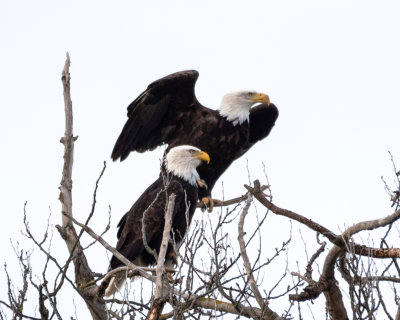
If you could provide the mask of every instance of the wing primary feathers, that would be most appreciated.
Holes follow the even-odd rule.
[[[194,109],[199,104],[195,96],[195,84],[199,75],[197,71],[193,70],[189,70],[172,74],[151,83],[144,92],[139,95],[127,108],[128,119],[113,149],[111,157],[115,162],[119,157],[121,161],[127,158],[131,151],[143,152],[149,150],[151,150],[164,143],[169,143],[169,136],[164,134],[172,126],[176,125],[176,119],[179,113],[188,109]],[[178,132],[175,134],[184,134]]]
[[[154,134],[166,114],[171,99],[171,95],[165,95],[158,100],[155,104],[141,104],[140,107],[136,106],[130,111],[131,115],[125,125],[114,147],[111,157],[115,161],[119,158],[123,161],[133,149],[139,152],[142,152],[152,147],[148,148],[148,142]]]

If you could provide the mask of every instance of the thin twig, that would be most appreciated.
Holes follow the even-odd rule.
[[[133,271],[136,271],[140,273],[140,275],[149,280],[155,282],[155,277],[152,276],[146,272],[145,272],[143,267],[139,267],[130,262],[130,261],[118,251],[106,242],[103,238],[98,235],[89,227],[81,223],[71,216],[67,217],[74,223],[85,230],[85,232],[95,239],[114,255],[117,258]]]
[[[249,259],[247,254],[246,249],[244,238],[244,234],[245,234],[243,229],[244,223],[245,218],[247,214],[252,201],[252,198],[249,194],[246,203],[242,211],[239,222],[238,227],[238,241],[239,241],[241,257],[242,257],[247,276],[251,289],[256,299],[256,300],[262,310],[266,304],[259,291],[254,277]]]

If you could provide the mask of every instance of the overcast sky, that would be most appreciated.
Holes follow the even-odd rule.
[[[0,239],[3,253],[0,262],[16,263],[8,239],[21,239],[23,204],[28,201],[28,217],[38,234],[44,228],[50,211],[52,224],[60,223],[59,185],[61,178],[63,148],[59,141],[64,132],[64,115],[61,76],[67,50],[71,57],[72,96],[74,112],[74,132],[77,136],[73,177],[74,215],[84,217],[89,213],[94,185],[105,160],[108,167],[101,183],[96,220],[100,230],[107,218],[108,204],[112,207],[112,230],[106,239],[115,244],[115,228],[120,218],[142,192],[158,175],[162,148],[147,154],[132,154],[122,163],[110,162],[111,150],[126,120],[126,107],[151,82],[170,73],[186,69],[197,69],[200,74],[196,87],[197,98],[204,105],[217,110],[224,93],[239,89],[251,89],[267,93],[280,110],[280,116],[271,134],[230,167],[214,188],[214,196],[230,198],[244,193],[243,184],[248,182],[248,166],[251,179],[264,179],[264,164],[271,184],[275,204],[296,211],[336,231],[355,222],[384,216],[392,212],[381,176],[391,183],[394,179],[389,149],[400,167],[399,121],[400,117],[400,5],[398,1],[121,1],[2,1],[0,5],[0,130],[2,154],[0,169],[0,190],[3,222],[0,226]],[[107,269],[107,261],[99,261],[98,273]],[[4,274],[0,272],[0,288],[5,282]]]

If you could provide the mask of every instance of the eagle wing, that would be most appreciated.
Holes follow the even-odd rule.
[[[188,70],[169,75],[150,84],[145,91],[134,100],[128,107],[128,119],[115,145],[111,156],[114,161],[120,158],[121,161],[125,159],[131,151],[143,152],[149,150],[151,150],[164,143],[168,143],[173,136],[180,134],[174,129],[183,113],[189,111],[199,104],[195,96],[195,84],[199,75],[197,71],[193,70]]]
[[[279,115],[279,111],[275,105],[271,103],[272,104],[267,105],[263,104],[258,105],[250,109],[249,122],[249,141],[250,145],[249,148],[257,142],[263,139],[268,136],[276,121]]]

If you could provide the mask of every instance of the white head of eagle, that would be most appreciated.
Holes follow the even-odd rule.
[[[268,105],[270,104],[270,100],[267,94],[260,93],[253,91],[246,91],[242,90],[228,93],[223,96],[221,104],[219,111],[220,115],[226,118],[227,120],[232,122],[234,126],[242,123],[249,120],[250,107],[256,103],[264,103]]]
[[[209,155],[205,152],[195,147],[187,145],[182,145],[175,147],[171,148],[167,154],[165,159],[167,171],[172,174],[185,180],[191,184],[197,187],[197,180],[199,179],[199,175],[196,169],[201,163],[203,161],[209,163],[210,159]]]

